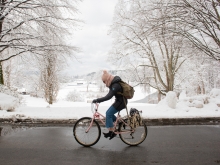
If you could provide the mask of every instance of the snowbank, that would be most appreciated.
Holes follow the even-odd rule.
[[[16,104],[18,100],[14,97],[1,93],[0,96],[0,106],[5,110],[0,110],[0,118],[12,118],[13,120],[20,119],[77,119],[86,116],[92,116],[91,103],[83,102],[71,102],[64,99],[60,99],[55,103],[49,106],[47,102],[44,99],[31,97],[28,95],[23,95],[23,102],[18,108]],[[170,118],[189,118],[212,117],[220,117],[220,107],[218,107],[220,93],[219,90],[213,90],[209,96],[205,96],[187,97],[182,94],[181,99],[177,100],[176,96],[172,92],[166,95],[168,96],[157,104],[137,103],[131,103],[133,99],[129,100],[128,109],[135,108],[143,111],[142,116],[147,119]],[[101,103],[99,107],[99,111],[104,115],[109,106],[115,101],[112,98],[111,100]],[[142,94],[138,95],[140,91],[136,90],[135,95],[137,95],[136,99],[141,96],[146,97]],[[122,110],[121,113],[122,117],[126,115],[126,110]],[[14,112],[8,112],[7,109],[11,109],[15,108]],[[196,104],[202,104],[202,107],[197,108]],[[65,98],[68,92],[61,91],[61,93],[65,94]],[[66,91],[71,91],[69,86],[68,90],[64,89]]]
[[[17,108],[19,104],[19,99],[9,95],[2,93],[0,93],[0,110],[6,110],[11,111],[15,110],[16,106]]]
[[[220,117],[220,103],[219,105],[220,97],[220,90],[218,89],[213,89],[210,93],[210,95],[202,95],[191,97],[187,97],[184,91],[180,94],[179,100],[178,101],[173,92],[169,92],[166,97],[157,104],[154,109],[158,114],[154,116],[156,119],[156,117],[161,118],[189,118],[210,117]]]
[[[0,85],[0,110],[6,110],[11,111],[15,110],[15,108],[19,106],[20,102],[22,99],[22,97],[17,93],[19,92],[13,91],[11,90],[6,87],[7,86]]]
[[[219,108],[220,106],[220,89],[212,89],[210,93],[210,98],[211,96],[210,102],[212,102],[218,105]]]

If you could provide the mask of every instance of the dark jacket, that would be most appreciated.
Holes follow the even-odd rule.
[[[112,105],[115,109],[119,111],[125,108],[124,99],[123,101],[123,96],[119,94],[116,93],[119,92],[123,92],[123,90],[121,86],[118,82],[122,80],[121,79],[119,76],[115,76],[111,83],[111,85],[109,87],[109,93],[105,96],[101,98],[99,98],[98,97],[97,102],[103,102],[109,100],[114,96],[115,96],[115,101]],[[125,101],[127,105],[127,100],[125,97]]]

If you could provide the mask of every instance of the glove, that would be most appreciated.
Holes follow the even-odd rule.
[[[99,100],[95,99],[91,102],[94,103],[98,103],[98,101]]]

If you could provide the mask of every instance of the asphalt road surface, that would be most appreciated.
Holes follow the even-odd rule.
[[[117,137],[111,140],[105,139],[103,136],[98,143],[92,147],[84,147],[78,144],[73,137],[72,131],[72,127],[42,127],[10,130],[10,128],[1,128],[0,145],[0,165],[70,165],[143,165],[220,165],[220,125],[214,126],[154,126],[148,127],[148,135],[145,141],[137,147],[131,147],[125,144]]]

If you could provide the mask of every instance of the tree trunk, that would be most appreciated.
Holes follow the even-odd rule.
[[[201,94],[201,88],[198,84],[197,91],[197,95]]]
[[[3,128],[1,126],[0,128],[0,135],[1,137],[1,132]]]
[[[2,62],[0,62],[0,84],[4,85],[4,79],[3,75]]]
[[[89,88],[89,83],[88,81],[87,88],[87,93]]]
[[[0,60],[0,84],[4,85],[3,68],[2,70],[2,63]],[[1,16],[0,23],[0,35],[2,33],[2,29],[3,25],[4,15],[3,17],[1,13],[0,15]],[[1,0],[0,2],[1,6],[0,11],[2,12],[4,8],[5,4],[5,1],[7,0]]]
[[[161,94],[159,90],[158,93],[158,104],[159,102],[160,100],[161,102]]]

